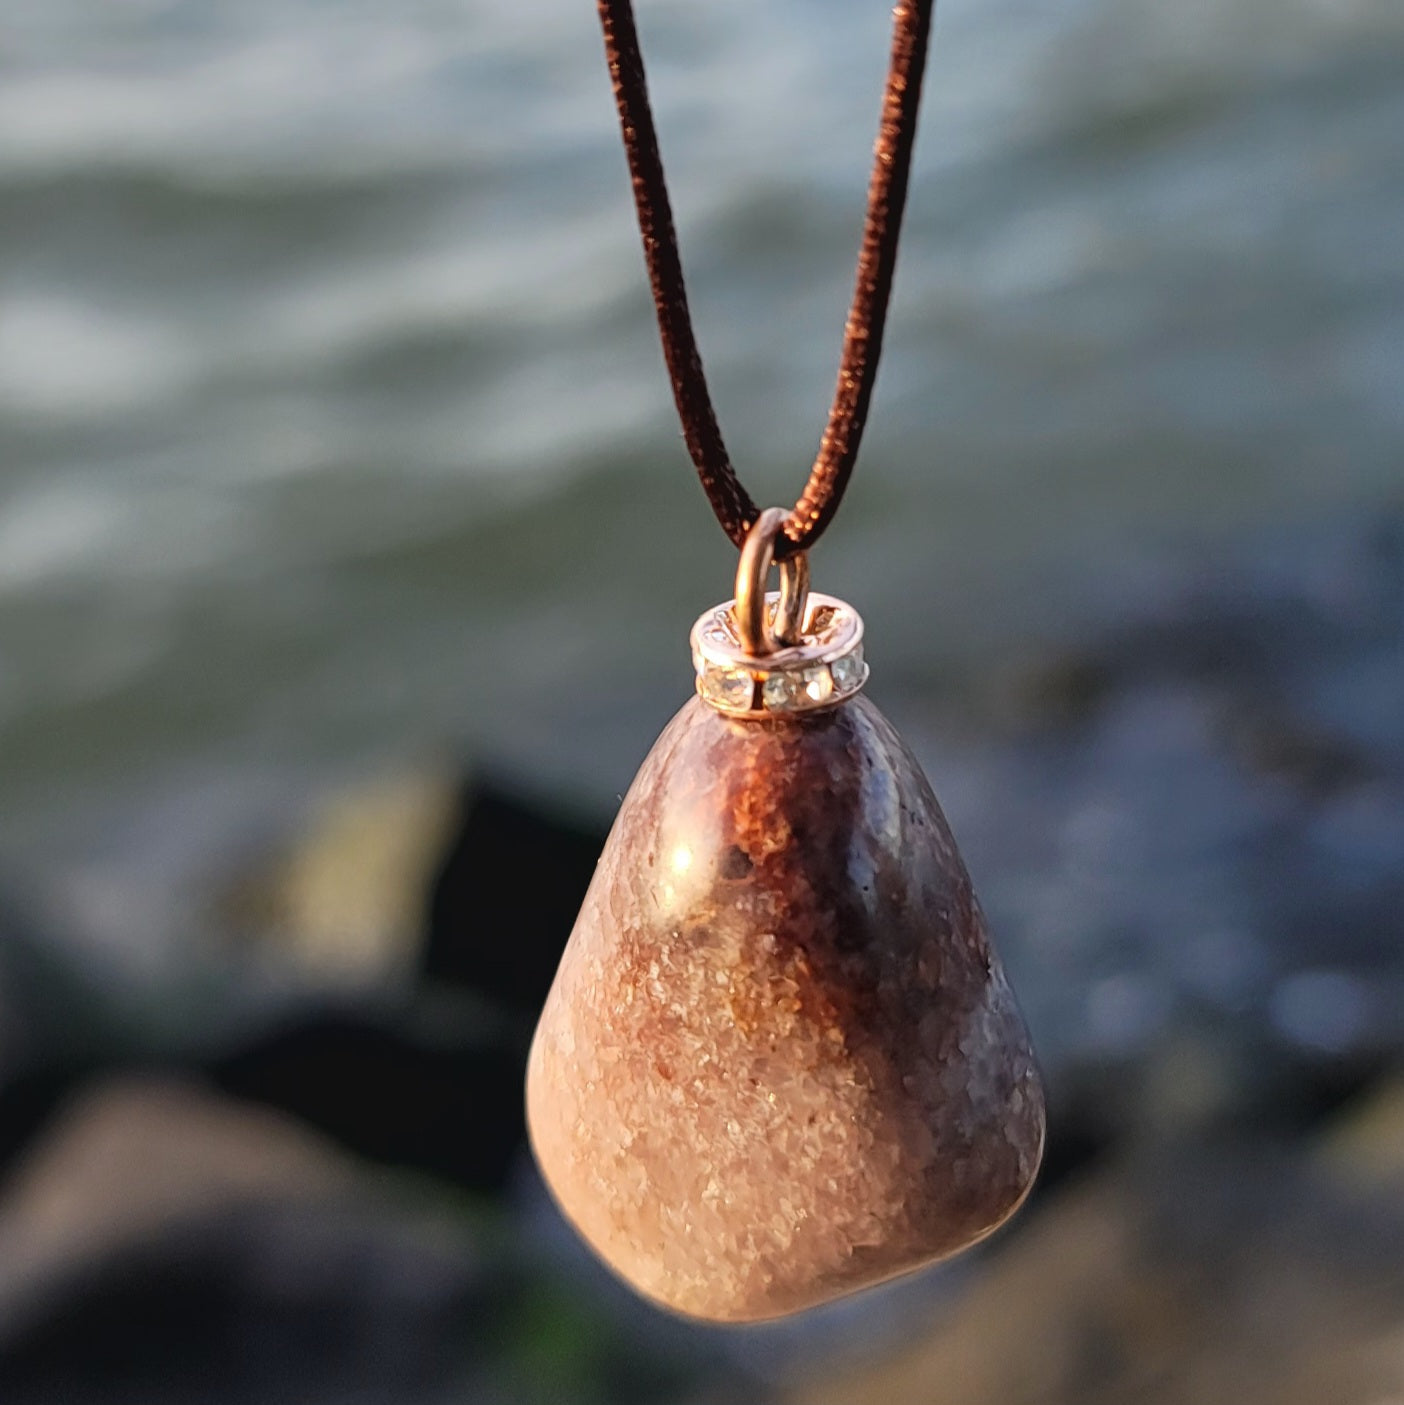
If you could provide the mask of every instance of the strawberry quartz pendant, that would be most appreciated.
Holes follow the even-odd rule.
[[[608,1265],[657,1304],[696,1318],[740,1323],[788,1314],[929,1264],[981,1240],[1015,1212],[1034,1180],[1044,1144],[1044,1103],[1030,1041],[944,816],[918,763],[889,723],[860,693],[867,675],[859,616],[842,601],[809,592],[802,554],[783,563],[779,595],[764,594],[774,537],[785,513],[771,509],[751,529],[738,572],[736,600],[705,614],[692,632],[698,691],[662,733],[623,802],[549,994],[530,1053],[526,1100],[532,1142],[541,1171],[563,1212]]]

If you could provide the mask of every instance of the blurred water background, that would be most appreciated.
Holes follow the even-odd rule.
[[[593,9],[585,0],[240,0],[0,0],[0,863],[101,969],[164,992],[205,940],[194,923],[216,875],[310,793],[401,767],[484,765],[582,814],[604,818],[688,684],[687,627],[728,589],[734,558],[690,476],[662,368]],[[1379,1055],[1404,1046],[1398,913],[1404,892],[1404,11],[1396,0],[944,0],[939,13],[887,351],[863,457],[844,511],[813,559],[816,586],[853,600],[867,619],[875,699],[911,732],[968,850],[1048,1060],[1114,1060],[1153,1037],[1253,1023],[1302,1056]],[[645,0],[640,17],[701,343],[733,457],[758,500],[789,503],[807,471],[832,391],[888,41],[886,6],[854,0]],[[1186,1055],[1175,1088],[1220,1077]]]
[[[687,687],[685,628],[728,584],[731,559],[690,479],[661,369],[592,7],[577,0],[398,4],[6,1],[0,96],[0,641],[0,834],[8,852],[44,857],[81,844],[86,821],[197,777],[360,761],[369,753],[467,737],[601,800],[625,781],[652,721]],[[1399,501],[1404,420],[1399,348],[1404,337],[1404,17],[1392,0],[948,2],[938,22],[891,338],[861,474],[843,519],[814,561],[824,585],[861,600],[886,690],[918,686],[1019,639],[1078,626],[1145,581],[1164,545]],[[884,6],[832,0],[645,4],[643,23],[702,343],[735,457],[761,500],[792,500],[823,425],[846,304],[888,34]]]

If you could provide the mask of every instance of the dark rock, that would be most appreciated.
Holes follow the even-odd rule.
[[[432,1173],[479,1192],[501,1190],[526,1136],[522,1089],[526,1044],[483,1040],[471,1012],[425,1032],[408,1019],[396,1024],[367,1013],[324,1011],[296,1015],[213,1062],[211,1076],[227,1093],[289,1112],[361,1155],[386,1163]]]
[[[5,1174],[27,1146],[46,1126],[67,1097],[98,1070],[96,1065],[59,1064],[22,1072],[0,1085],[0,1177]]]
[[[188,1221],[76,1272],[23,1329],[0,1340],[0,1396],[10,1405],[62,1402],[85,1405],[186,1405],[192,1401],[255,1405],[278,1399],[361,1401],[473,1398],[472,1383],[503,1350],[521,1285],[483,1270],[476,1256],[440,1233],[436,1241],[402,1216],[357,1205],[319,1205],[309,1207],[245,1206]]]
[[[499,785],[489,783],[472,786],[464,795],[460,824],[433,882],[421,974],[427,979],[465,987],[533,1021],[543,1003],[604,842],[604,832],[561,817],[548,807],[533,805]]]

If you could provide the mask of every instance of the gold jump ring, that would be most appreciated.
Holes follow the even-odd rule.
[[[734,618],[742,646],[748,655],[760,658],[801,642],[809,592],[808,554],[798,551],[780,563],[780,592],[773,625],[767,607],[766,583],[773,562],[775,541],[789,515],[783,508],[769,508],[760,513],[748,532],[738,563],[735,591]]]

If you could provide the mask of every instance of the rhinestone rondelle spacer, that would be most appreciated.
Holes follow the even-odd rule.
[[[800,643],[757,658],[744,652],[735,625],[730,600],[706,612],[695,624],[691,638],[698,694],[711,706],[728,715],[747,718],[783,716],[832,707],[859,693],[867,679],[868,669],[863,656],[861,619],[852,607],[834,597],[811,593]],[[779,595],[767,595],[767,610],[773,612]]]

